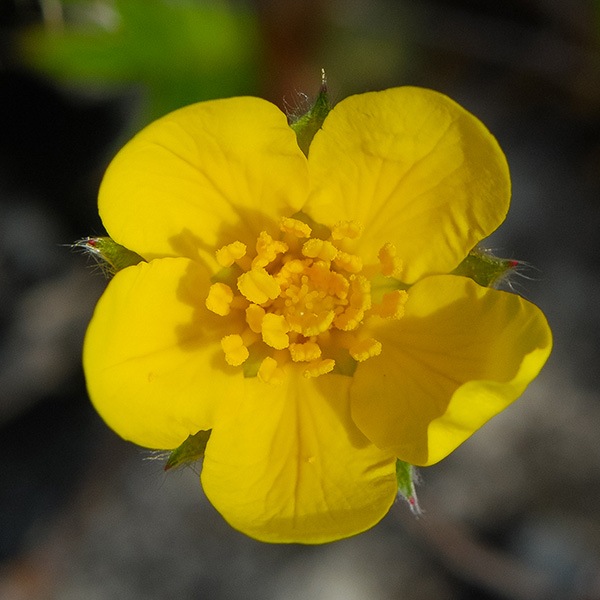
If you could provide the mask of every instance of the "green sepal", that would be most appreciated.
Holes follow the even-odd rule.
[[[495,256],[489,252],[477,249],[473,249],[452,273],[452,274],[464,276],[471,278],[477,283],[485,287],[493,287],[497,285],[519,265],[519,261],[501,258]]]
[[[136,253],[117,243],[108,236],[102,237],[89,237],[75,243],[75,247],[81,248],[95,259],[100,267],[107,277],[112,277],[119,271],[127,267],[132,266],[144,261],[142,257]]]
[[[402,461],[398,460],[396,462],[396,474],[398,489],[398,495],[402,497],[407,501],[412,512],[416,515],[420,515],[421,511],[416,494],[415,489],[416,471],[414,466]]]
[[[165,471],[187,465],[196,462],[204,457],[205,449],[212,430],[201,430],[193,435],[191,435],[177,448],[171,451],[164,467]]]
[[[326,78],[323,71],[320,90],[314,103],[307,112],[297,117],[291,117],[290,126],[296,134],[299,147],[306,156],[308,156],[309,147],[315,135],[320,128],[331,109],[331,105],[329,101]]]

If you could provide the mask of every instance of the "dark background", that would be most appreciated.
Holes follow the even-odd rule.
[[[0,596],[3,600],[222,599],[293,600],[600,599],[600,134],[600,5],[592,0],[339,0],[216,2],[184,0],[0,1]],[[274,546],[258,543],[230,529],[206,501],[192,468],[165,475],[157,457],[122,441],[102,423],[89,404],[79,361],[84,330],[106,281],[85,257],[69,248],[72,241],[103,232],[96,210],[96,193],[104,168],[119,146],[148,120],[178,106],[201,99],[251,93],[292,109],[318,90],[321,68],[326,68],[333,100],[368,90],[406,84],[428,86],[448,94],[481,118],[496,136],[507,155],[513,177],[513,203],[507,221],[487,244],[500,254],[524,260],[530,265],[513,283],[517,291],[543,308],[554,331],[555,349],[546,368],[521,399],[440,464],[420,471],[423,482],[417,490],[426,515],[416,521],[402,502],[379,525],[361,536],[320,547]]]

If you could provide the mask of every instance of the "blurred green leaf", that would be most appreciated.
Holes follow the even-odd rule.
[[[255,16],[223,2],[204,3],[187,0],[116,0],[112,2],[71,1],[63,4],[65,19],[64,27],[28,29],[21,38],[22,55],[29,65],[65,83],[92,85],[100,87],[128,84],[143,84],[149,92],[149,120],[181,106],[205,99],[253,92],[255,86],[257,66],[258,28]]]

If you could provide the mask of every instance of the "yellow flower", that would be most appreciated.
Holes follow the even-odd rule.
[[[175,449],[196,432],[213,430],[206,446],[201,480],[207,497],[232,526],[257,539],[272,542],[322,543],[368,530],[386,514],[397,494],[396,459],[415,465],[431,465],[449,454],[487,421],[517,398],[540,370],[550,353],[551,333],[540,309],[514,294],[480,286],[472,279],[452,273],[477,243],[501,224],[509,207],[510,183],[505,157],[493,137],[478,120],[447,97],[433,91],[407,87],[346,98],[329,113],[305,157],[285,117],[272,103],[249,97],[203,102],[177,111],[148,126],[120,151],[109,167],[99,193],[99,210],[110,237],[145,259],[116,273],[99,302],[85,339],[84,364],[91,400],[107,423],[124,438],[150,448]]]

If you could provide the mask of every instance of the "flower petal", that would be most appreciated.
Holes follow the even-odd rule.
[[[543,314],[536,306],[513,294],[479,286],[470,279],[456,276],[432,276],[417,283],[410,289],[404,318],[374,329],[373,336],[382,343],[382,354],[358,365],[351,390],[352,416],[365,435],[380,447],[392,451],[402,460],[412,464],[430,465],[444,458],[486,422],[517,398],[540,371],[551,351],[551,333]]]
[[[355,220],[364,224],[364,232],[355,251],[359,251],[364,259],[373,261],[384,242],[393,243],[404,264],[403,280],[410,283],[428,274],[450,272],[479,241],[495,230],[504,219],[509,206],[510,182],[507,163],[498,143],[479,120],[446,96],[430,90],[410,87],[402,87],[349,97],[338,104],[327,117],[322,128],[315,136],[309,152],[312,192],[304,211],[317,221],[330,226],[341,220]]]
[[[205,309],[204,301],[210,284],[205,267],[184,258],[167,258],[126,268],[116,274],[99,301],[85,338],[83,360],[89,393],[93,403],[108,425],[123,437],[142,446],[165,449],[177,447],[192,433],[212,427],[214,405],[220,398],[227,395],[241,376],[235,376],[225,364],[219,342],[224,333],[222,328],[224,320]]]
[[[378,450],[360,433],[350,418],[348,394],[349,378],[331,374],[317,379],[305,379],[298,368],[288,365],[284,382],[280,385],[263,384],[257,379],[246,379],[244,392],[232,401],[226,411],[219,414],[206,450],[201,480],[207,497],[231,525],[250,536],[268,542],[324,543],[362,532],[377,523],[388,511],[396,495],[395,460],[391,453]]]
[[[216,249],[237,240],[253,244],[257,234],[282,216],[289,215],[300,209],[306,198],[308,187],[307,162],[297,144],[294,132],[289,128],[285,115],[269,102],[256,98],[244,97],[198,103],[173,112],[148,126],[138,134],[118,153],[109,166],[100,189],[99,208],[104,225],[113,239],[147,259],[169,256],[185,256],[195,259],[202,258],[216,268],[213,254]]]

